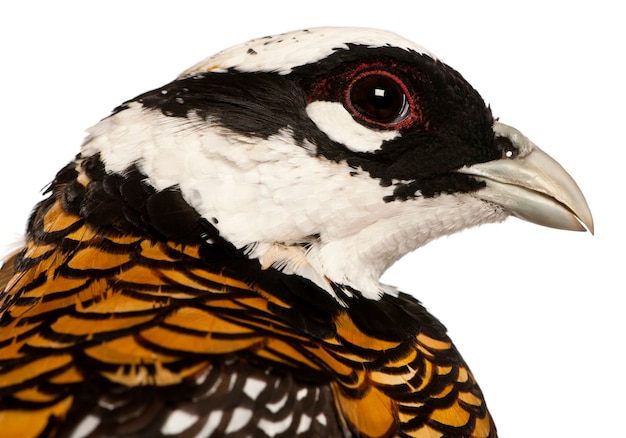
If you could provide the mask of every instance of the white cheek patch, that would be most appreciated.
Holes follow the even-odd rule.
[[[384,141],[387,141],[399,137],[401,134],[397,131],[389,131],[377,130],[363,126],[353,119],[350,114],[340,102],[315,101],[307,105],[306,110],[307,114],[320,130],[326,134],[330,139],[344,145],[349,149],[356,152],[373,152],[380,149]]]
[[[472,195],[443,195],[432,198],[417,197],[407,202],[384,202],[385,197],[393,194],[394,186],[383,186],[366,172],[350,167],[345,161],[333,162],[312,153],[313,144],[304,148],[297,144],[291,131],[286,128],[265,139],[248,137],[215,125],[210,121],[192,115],[185,119],[167,117],[157,110],[144,109],[139,103],[130,103],[128,108],[102,121],[89,131],[90,135],[83,146],[83,157],[99,153],[107,171],[123,173],[133,164],[146,176],[145,182],[160,191],[177,185],[185,201],[207,220],[218,219],[216,226],[221,236],[238,248],[245,248],[248,256],[259,260],[264,267],[272,266],[290,275],[298,275],[311,281],[341,302],[328,282],[351,286],[368,299],[379,299],[383,293],[395,295],[398,291],[379,282],[381,274],[401,256],[435,238],[475,225],[504,219],[506,214]],[[366,128],[354,120],[340,103],[316,102],[308,106],[309,115],[328,136],[357,152],[373,152],[400,133]],[[228,427],[233,431],[243,428],[252,414],[248,409],[235,414]],[[165,425],[167,430],[177,430],[193,420],[180,414]],[[243,390],[252,395],[260,389],[250,382]],[[496,133],[514,136],[503,125],[496,125]],[[97,427],[88,422],[80,427]],[[212,416],[207,427],[214,428]],[[521,140],[511,140],[521,145]]]

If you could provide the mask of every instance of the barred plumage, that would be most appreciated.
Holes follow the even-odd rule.
[[[471,225],[503,219],[510,211],[534,222],[574,229],[582,228],[577,218],[592,229],[591,214],[571,178],[518,132],[495,121],[481,99],[459,75],[418,48],[364,47],[354,43],[339,50],[333,29],[293,34],[303,40],[318,37],[319,53],[303,63],[263,76],[262,84],[282,84],[297,95],[289,104],[305,106],[262,128],[258,120],[243,120],[267,102],[247,62],[231,66],[247,79],[221,72],[214,64],[230,57],[229,52],[210,60],[208,73],[201,64],[177,82],[126,103],[96,127],[75,160],[59,172],[30,219],[26,244],[0,270],[0,426],[10,436],[239,436],[496,437],[495,427],[476,381],[439,322],[414,298],[378,283],[378,276],[398,257],[433,238]],[[334,88],[347,85],[323,80],[329,72],[356,87],[376,80],[376,91],[405,90],[396,114],[377,120],[376,108],[337,127],[310,106],[320,101],[335,116],[368,103],[336,105]],[[490,165],[499,161],[533,170],[539,163],[561,172],[555,201],[548,201],[541,182],[524,183],[501,179]],[[529,207],[499,196],[502,184],[523,188]],[[438,136],[444,139],[432,162],[426,163],[419,142]],[[361,149],[350,135],[339,145],[336,129],[345,126],[362,136],[374,132]],[[434,91],[452,94],[442,107],[429,107],[426,97]],[[328,203],[291,206],[310,192]],[[464,113],[451,133],[444,135],[448,115]],[[242,47],[251,56],[261,55],[258,41]],[[354,60],[376,67],[359,74]],[[347,208],[336,195],[345,183]],[[368,37],[368,30],[351,30],[360,38]],[[168,159],[190,167],[168,167]],[[412,82],[391,84],[413,74]],[[534,213],[539,202],[546,218]],[[574,184],[561,196],[560,185]],[[197,168],[194,158],[209,164]],[[245,240],[257,231],[258,240]],[[389,42],[405,41],[389,35]]]
[[[256,370],[259,380],[265,379],[292,398],[295,394],[282,387],[295,385],[291,373],[308,382],[309,390],[325,394],[318,412],[303,411],[312,419],[322,414],[335,422],[335,402],[352,430],[356,426],[365,436],[389,436],[402,431],[408,436],[425,428],[447,428],[477,437],[490,437],[491,423],[478,387],[438,322],[411,300],[401,303],[418,311],[410,316],[423,326],[413,325],[401,339],[380,339],[364,333],[351,317],[349,309],[306,308],[289,296],[289,290],[259,288],[253,269],[229,272],[227,263],[213,272],[202,253],[217,253],[222,262],[230,257],[216,242],[189,245],[131,234],[109,234],[93,228],[64,204],[71,183],[56,191],[35,211],[31,225],[32,238],[23,252],[14,257],[15,272],[3,295],[3,332],[13,336],[2,340],[2,387],[5,403],[23,408],[24,423],[34,431],[55,430],[61,426],[47,420],[51,412],[62,419],[69,411],[76,420],[87,402],[98,402],[89,395],[100,392],[103,400],[120,398],[123,406],[137,400],[158,399],[161,405],[151,417],[151,434],[159,430],[157,418],[167,419],[169,403],[177,399],[166,390],[173,385],[193,386],[198,379],[220,378],[223,384],[243,371],[228,373],[228,369]],[[268,407],[243,402],[243,387],[235,397],[232,389],[220,391],[234,399],[229,411],[247,406],[257,419]],[[107,432],[122,437],[127,426],[132,436],[137,415]],[[77,172],[75,181],[88,190],[95,182],[83,172]],[[305,282],[299,282],[300,294],[326,294]],[[104,425],[108,415],[115,416],[118,410],[98,409]],[[213,364],[218,356],[227,366],[217,374]],[[141,396],[126,394],[124,388],[140,388]],[[192,394],[187,404],[203,397]],[[212,411],[207,403],[205,422]],[[161,395],[154,387],[166,388]],[[306,429],[314,437],[316,429]],[[336,402],[327,390],[329,384]]]

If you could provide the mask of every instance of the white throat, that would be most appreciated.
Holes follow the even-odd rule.
[[[164,116],[159,111],[142,108],[139,103],[131,103],[128,108],[102,121],[91,129],[83,148],[83,156],[100,153],[107,171],[122,173],[133,163],[147,176],[146,182],[159,191],[177,185],[187,202],[218,229],[221,235],[238,248],[245,248],[249,256],[258,258],[264,267],[271,266],[309,279],[335,296],[330,282],[354,288],[367,298],[376,299],[385,293],[396,293],[395,289],[381,284],[379,280],[384,271],[405,254],[440,236],[482,223],[502,220],[506,215],[470,195],[443,195],[433,198],[419,197],[405,201],[384,202],[382,198],[392,194],[393,186],[383,187],[367,173],[352,168],[344,162],[333,162],[315,154],[315,144],[296,145],[288,128],[266,139],[247,137],[224,129],[192,115],[185,119]]]

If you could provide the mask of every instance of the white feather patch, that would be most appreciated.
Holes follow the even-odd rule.
[[[262,418],[258,423],[258,427],[266,433],[268,437],[273,437],[286,431],[291,424],[293,420],[293,414],[289,413],[284,419],[275,422]]]
[[[274,414],[281,410],[285,405],[288,399],[288,397],[286,393],[280,400],[274,403],[269,403],[266,405],[267,409]]]
[[[299,434],[309,430],[310,427],[312,422],[312,418],[306,414],[302,414],[301,418],[300,416],[300,421],[297,429],[296,434]]]
[[[272,36],[255,39],[222,51],[200,62],[183,72],[179,77],[184,77],[205,72],[225,72],[230,68],[245,72],[277,72],[281,74],[288,74],[295,67],[320,61],[335,52],[342,49],[348,49],[348,43],[377,47],[392,46],[428,55],[434,59],[434,55],[422,47],[394,33],[384,30],[365,28],[335,27],[321,27],[294,31]]]
[[[89,436],[90,433],[94,431],[101,422],[100,418],[94,415],[87,415],[76,427],[72,433],[70,437],[73,438],[81,438]]]
[[[384,141],[387,141],[398,137],[401,135],[399,131],[387,130],[377,130],[368,128],[357,122],[354,119],[341,103],[336,102],[316,101],[307,105],[306,110],[307,114],[320,130],[326,134],[330,139],[344,145],[349,149],[356,152],[373,152],[380,149]]]
[[[324,413],[320,413],[315,418],[317,422],[325,426],[327,423],[326,415]]]
[[[250,399],[255,400],[258,396],[265,388],[268,385],[263,381],[255,378],[249,377],[246,381],[244,385],[243,391]]]
[[[165,435],[178,435],[195,423],[198,419],[198,415],[186,411],[180,410],[175,410],[170,413],[167,419],[161,428],[161,433]]]
[[[211,436],[220,423],[223,415],[223,411],[219,410],[213,410],[210,414],[206,422],[199,432],[194,436],[198,438],[203,438]]]
[[[219,234],[238,248],[248,248],[248,254],[265,264],[308,278],[337,298],[328,282],[351,286],[370,299],[377,299],[383,294],[397,294],[396,289],[381,284],[379,279],[388,267],[405,254],[440,236],[450,234],[470,226],[502,220],[507,214],[470,195],[443,195],[433,198],[418,197],[404,201],[385,202],[383,198],[393,194],[394,186],[384,187],[366,172],[350,167],[347,163],[330,161],[297,144],[288,128],[266,139],[249,137],[212,125],[210,121],[190,114],[186,119],[167,117],[157,110],[146,109],[133,102],[128,108],[103,121],[91,130],[83,150],[84,155],[100,153],[108,171],[122,172],[134,163],[147,177],[145,181],[159,191],[177,185],[187,202],[209,221],[217,217]]]
[[[251,409],[240,407],[234,409],[232,416],[228,425],[225,431],[226,434],[232,433],[237,431],[241,429],[247,425],[250,421],[252,419],[253,413]]]
[[[303,399],[307,396],[308,392],[308,389],[306,388],[302,388],[297,392],[296,397],[298,401],[299,401]]]

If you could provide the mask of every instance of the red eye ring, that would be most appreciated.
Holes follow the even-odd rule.
[[[416,112],[416,106],[407,86],[397,75],[385,70],[377,69],[364,71],[354,76],[346,90],[344,98],[345,106],[357,120],[368,125],[372,125],[379,128],[399,130],[407,127],[420,117]]]

